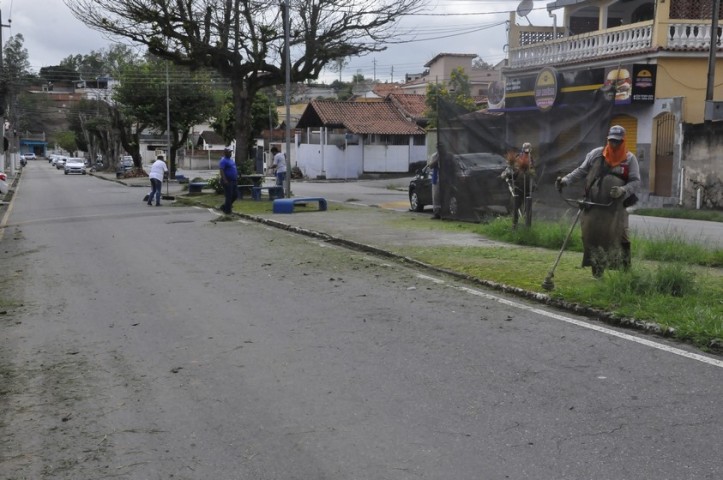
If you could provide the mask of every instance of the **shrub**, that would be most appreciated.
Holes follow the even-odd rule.
[[[220,174],[207,180],[208,188],[210,188],[214,190],[217,194],[219,194],[223,193],[223,187],[221,183],[221,182]]]

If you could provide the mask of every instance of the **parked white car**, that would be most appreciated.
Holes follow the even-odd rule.
[[[79,174],[86,175],[86,163],[84,158],[67,158],[64,164],[64,171],[65,175],[72,174]]]
[[[54,164],[57,170],[58,169],[64,168],[66,162],[68,158],[63,156],[58,156],[55,160]]]
[[[0,172],[0,194],[4,195],[7,194],[7,193],[9,189],[7,183],[6,184],[7,179],[6,175],[4,172]]]

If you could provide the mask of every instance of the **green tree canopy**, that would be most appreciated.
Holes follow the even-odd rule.
[[[137,133],[149,128],[159,132],[168,132],[168,122],[170,118],[170,164],[172,173],[175,173],[175,155],[177,150],[185,146],[191,127],[209,120],[217,111],[218,104],[210,76],[203,70],[191,71],[187,68],[176,66],[155,58],[138,65],[128,65],[122,69],[119,86],[115,88],[113,97],[122,116],[135,124]],[[134,157],[138,156],[137,165],[139,167],[140,155],[128,150]],[[131,143],[137,144],[137,139]]]
[[[278,125],[278,114],[275,103],[264,92],[257,92],[255,96],[251,111],[251,132],[252,138],[257,138],[264,129],[268,129],[270,124],[274,126]],[[235,137],[235,119],[232,93],[230,91],[226,93],[223,104],[211,125],[214,130],[221,135],[228,145]]]
[[[23,47],[24,38],[22,34],[17,34],[9,38],[3,47],[3,68],[0,72],[0,114],[5,114],[8,105],[15,105],[17,97],[23,86],[32,75],[30,71],[29,57],[27,49]]]
[[[450,80],[446,85],[442,83],[431,83],[427,84],[426,99],[426,115],[429,120],[429,128],[437,128],[438,115],[437,104],[438,100],[443,100],[447,102],[455,104],[467,111],[475,111],[477,107],[471,95],[471,88],[468,75],[464,71],[463,67],[458,67],[451,72]]]

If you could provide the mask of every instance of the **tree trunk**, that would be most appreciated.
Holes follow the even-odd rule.
[[[171,179],[175,179],[177,168],[177,151],[186,144],[188,137],[188,129],[181,131],[179,129],[171,127],[171,133],[172,141],[169,154],[170,162],[169,167]]]
[[[239,78],[238,80],[232,80],[232,88],[234,103],[235,127],[235,137],[236,142],[235,163],[241,172],[244,165],[249,160],[251,124],[251,115],[250,111],[255,92],[250,91],[248,84]]]

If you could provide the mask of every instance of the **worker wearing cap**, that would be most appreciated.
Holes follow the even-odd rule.
[[[617,181],[620,185],[612,186],[606,193],[612,201],[622,199],[622,207],[632,206],[637,200],[636,194],[641,182],[639,166],[636,156],[628,150],[625,140],[625,129],[619,125],[615,125],[609,128],[606,146],[598,147],[589,152],[580,166],[567,175],[558,177],[555,183],[557,190],[562,192],[562,188],[581,179],[586,178],[585,198],[590,199],[591,189],[606,184],[601,180],[609,174],[623,181]],[[627,211],[620,212],[624,222],[624,226],[620,246],[623,252],[623,262],[626,267],[630,265],[630,241]],[[584,257],[582,266],[587,266]]]

